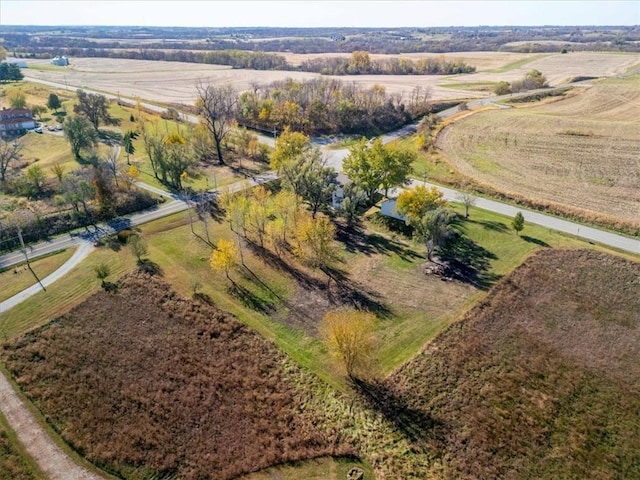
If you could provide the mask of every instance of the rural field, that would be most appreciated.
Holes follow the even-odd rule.
[[[118,94],[133,98],[137,97],[163,103],[179,103],[191,105],[195,102],[195,83],[200,80],[233,86],[240,91],[248,90],[255,84],[264,84],[288,78],[296,80],[319,78],[319,74],[289,71],[269,71],[234,69],[223,66],[173,62],[101,58],[73,58],[70,68],[49,68],[47,60],[30,60],[29,65],[34,67],[24,71],[27,77]],[[367,88],[376,85],[384,85],[388,93],[408,96],[415,87],[429,90],[433,100],[475,98],[487,95],[472,88],[465,89],[464,85],[484,84],[503,80],[510,81],[520,78],[528,71],[535,68],[544,73],[552,85],[562,83],[576,76],[608,76],[621,74],[640,63],[640,55],[605,53],[573,53],[565,55],[527,54],[496,52],[465,52],[445,54],[445,58],[464,60],[477,67],[477,73],[451,76],[419,75],[358,75],[331,77],[346,82],[353,82]],[[287,54],[286,58],[294,64],[308,59],[331,55],[315,55]],[[428,56],[424,54],[405,54],[400,57],[416,59]],[[463,84],[454,88],[446,88],[447,83]],[[372,58],[383,57],[372,54]]]
[[[640,348],[640,264],[597,252],[582,250],[543,250],[529,259],[511,275],[498,284],[489,296],[440,336],[420,355],[397,371],[376,388],[369,387],[377,402],[387,407],[389,413],[413,427],[417,444],[431,444],[443,462],[440,478],[488,478],[583,479],[639,478],[640,474]]]
[[[39,330],[28,334],[12,347],[5,348],[3,356],[7,366],[26,393],[34,401],[65,440],[96,464],[129,477],[146,472],[186,479],[205,478],[231,478],[276,464],[329,455],[355,454],[354,446],[335,437],[330,439],[321,413],[305,407],[309,393],[298,388],[287,375],[297,368],[270,343],[215,307],[182,299],[166,284],[154,277],[132,274],[121,282],[121,287],[117,293],[99,292],[62,317]]]
[[[445,128],[438,137],[437,144],[448,161],[463,173],[504,192],[512,192],[533,199],[565,205],[587,213],[587,218],[605,214],[635,228],[640,228],[640,165],[637,160],[640,149],[640,132],[637,120],[640,116],[640,74],[622,79],[616,78],[594,82],[591,88],[574,90],[565,96],[534,104],[515,104],[515,108],[485,111],[471,115]]]

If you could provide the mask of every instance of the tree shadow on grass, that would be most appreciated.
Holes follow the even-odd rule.
[[[339,269],[333,268],[331,269],[326,269],[325,273],[331,277],[335,282],[335,296],[330,290],[329,295],[334,295],[333,303],[346,305],[359,310],[365,310],[375,314],[378,318],[391,318],[392,312],[383,302],[379,300],[380,296],[377,293],[367,290],[365,286],[351,280],[345,272]]]
[[[362,228],[358,227],[347,228],[339,225],[337,231],[336,239],[345,245],[346,250],[350,252],[357,252],[369,255],[377,254],[388,255],[394,254],[399,256],[402,260],[409,261],[423,257],[419,254],[401,243],[378,234],[366,234]]]
[[[335,287],[330,289],[331,280],[326,282],[314,277],[286,262],[269,250],[249,242],[248,247],[268,265],[290,275],[302,289],[324,292],[330,302],[337,305],[346,305],[369,311],[383,318],[390,317],[392,313],[389,308],[377,299],[375,294],[367,291],[364,287],[351,281],[346,273],[338,268],[326,268],[322,271],[332,280]]]
[[[416,446],[426,447],[431,450],[437,449],[443,442],[445,425],[425,412],[411,407],[407,404],[406,400],[392,392],[384,383],[376,381],[370,381],[354,378],[352,384],[355,390],[367,406],[380,413],[390,422],[409,440]]]
[[[470,219],[466,219],[466,222],[473,223],[479,225],[481,225],[484,229],[498,232],[503,233],[509,231],[509,227],[502,222],[496,221],[478,221]]]
[[[542,240],[532,237],[525,235],[521,235],[521,238],[527,242],[535,244],[544,247],[550,247],[550,245]]]
[[[490,272],[490,261],[497,259],[497,256],[463,235],[456,233],[448,244],[440,249],[440,259],[446,263],[452,276],[459,280],[472,285],[482,290],[487,290],[503,276]]]
[[[242,304],[251,309],[268,315],[272,314],[276,309],[273,303],[263,300],[241,285],[232,281],[231,285],[227,288],[227,292],[232,296],[239,300]]]

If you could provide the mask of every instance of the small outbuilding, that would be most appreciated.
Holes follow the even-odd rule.
[[[69,59],[65,56],[57,56],[52,59],[50,63],[54,65],[61,66],[68,66],[69,64]]]

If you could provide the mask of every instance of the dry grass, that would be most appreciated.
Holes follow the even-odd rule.
[[[287,370],[295,369],[275,347],[228,315],[211,306],[182,299],[166,284],[154,277],[137,274],[126,277],[117,293],[99,292],[61,318],[5,347],[3,356],[9,369],[25,392],[45,414],[48,420],[67,442],[96,464],[132,479],[143,472],[186,479],[207,478],[226,479],[281,463],[331,455],[353,454],[354,449],[337,438],[328,438],[323,429],[322,414],[304,407],[308,394],[298,390],[287,378]]]
[[[410,419],[423,419],[427,428],[419,432],[417,439],[435,447],[444,467],[441,476],[445,478],[552,478],[583,479],[638,478],[640,472],[640,264],[592,251],[544,250],[535,255],[494,289],[489,297],[432,343],[425,352],[391,376],[384,385],[387,410]]]
[[[623,79],[610,79],[596,83],[593,87],[553,102],[507,110],[487,111],[470,116],[444,129],[439,136],[437,143],[445,156],[462,173],[504,192],[514,192],[522,196],[565,205],[594,214],[600,213],[615,217],[636,228],[640,227],[638,217],[640,201],[640,166],[637,153],[640,149],[640,131],[637,127],[637,120],[640,116],[640,76]]]
[[[34,465],[32,465],[14,433],[8,425],[4,416],[0,415],[0,478],[4,479],[19,480],[37,480],[44,479],[43,475],[37,471]]]
[[[62,71],[29,69],[26,74],[35,78],[116,93],[133,98],[137,97],[163,103],[180,103],[192,105],[196,99],[195,85],[198,80],[209,81],[224,85],[232,85],[239,91],[250,89],[253,83],[263,84],[287,78],[298,80],[318,78],[319,74],[288,71],[262,71],[235,69],[213,65],[173,62],[102,58],[73,58],[71,67]],[[415,87],[430,90],[432,98],[436,100],[464,98],[475,98],[487,94],[471,90],[445,88],[442,84],[450,83],[453,77],[457,83],[493,82],[503,80],[511,81],[522,77],[524,73],[534,68],[543,72],[553,85],[575,76],[602,76],[622,73],[631,66],[640,63],[640,55],[634,54],[627,55],[604,53],[574,53],[566,55],[542,55],[499,52],[458,52],[445,54],[445,58],[460,59],[478,67],[478,73],[449,77],[420,75],[396,76],[364,75],[335,77],[344,82],[353,82],[364,87],[370,87],[377,84],[385,86],[388,93],[401,94],[407,98]],[[294,64],[315,57],[313,55],[286,54],[287,59]],[[405,54],[400,56],[416,60],[433,54]],[[45,60],[31,60],[30,64],[37,66],[49,62]],[[323,54],[317,56],[345,56],[345,54]],[[372,54],[372,58],[384,57]]]

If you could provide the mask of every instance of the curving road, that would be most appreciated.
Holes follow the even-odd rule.
[[[78,465],[55,444],[17,395],[4,375],[0,373],[0,408],[29,454],[33,457],[48,478],[55,480],[97,480],[103,477]],[[87,229],[58,237],[53,240],[27,248],[27,254],[33,258],[77,245],[78,249],[65,264],[42,281],[43,285],[48,286],[66,274],[91,253],[95,241],[106,235],[114,233],[121,229],[145,223],[187,209],[190,205],[181,197],[139,182],[139,186],[171,199],[170,201],[154,209],[119,218]],[[527,222],[540,225],[636,254],[640,254],[640,241],[547,215],[484,198],[476,198],[476,207],[510,216],[521,210]],[[209,195],[215,196],[224,190],[232,192],[274,180],[278,176],[273,172],[269,172],[245,182],[238,182],[227,187],[209,191]],[[41,285],[34,285],[0,304],[0,315],[39,291]],[[349,150],[326,150],[327,162],[338,171],[342,171],[342,162]],[[23,261],[24,252],[18,251],[0,257],[0,269]],[[416,131],[416,123],[381,137],[384,143]],[[469,102],[470,107],[491,103],[514,96],[508,95]],[[461,192],[436,185],[442,191],[446,200],[457,200]],[[30,80],[71,91],[77,88],[31,78]],[[439,113],[442,119],[459,112],[458,106]],[[144,107],[160,113],[166,109],[143,102]],[[274,139],[260,135],[260,141],[273,145]],[[197,123],[197,118],[191,115],[184,114],[184,120]],[[431,185],[413,179],[408,186]],[[100,93],[112,99],[117,96],[85,90],[94,93]],[[133,101],[120,99],[120,101],[133,105]]]

